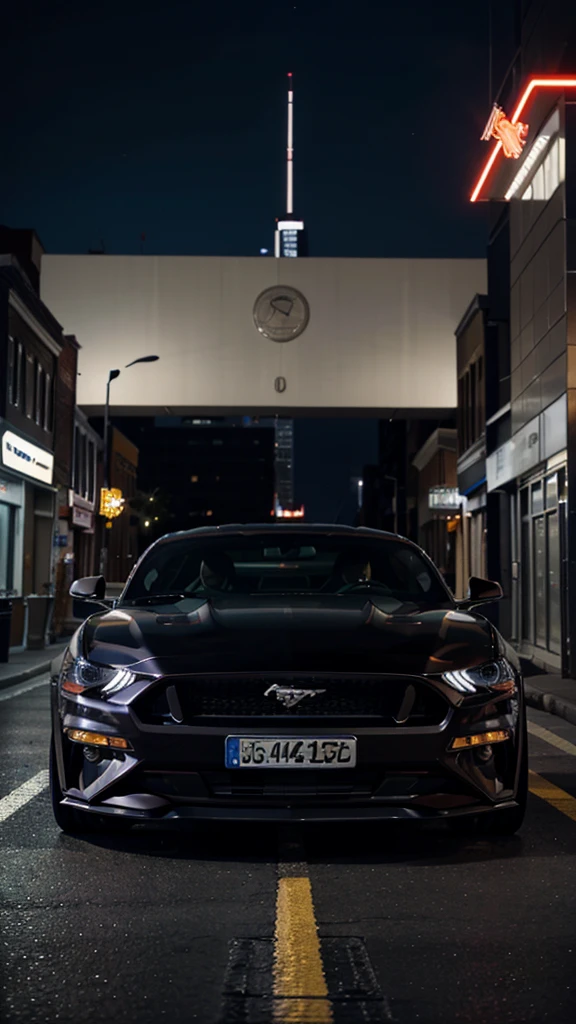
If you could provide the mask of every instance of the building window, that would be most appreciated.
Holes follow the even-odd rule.
[[[565,180],[565,140],[557,136],[547,152],[543,160],[536,170],[529,184],[521,195],[521,199],[528,200],[549,201],[561,182]]]
[[[469,365],[458,381],[458,441],[460,454],[466,451],[482,437],[484,433],[485,401],[484,390],[484,379],[483,356],[479,357]]]
[[[45,379],[45,387],[44,418],[44,428],[47,432],[52,430],[52,379],[50,374],[46,372]]]
[[[43,427],[44,423],[45,397],[45,373],[41,364],[36,360],[36,376],[35,399],[34,419],[37,425]]]
[[[89,440],[87,448],[88,455],[87,464],[87,492],[86,496],[88,501],[93,502],[95,498],[95,447],[94,442]]]
[[[35,369],[33,357],[25,352],[25,413],[27,418],[34,419],[35,387]]]

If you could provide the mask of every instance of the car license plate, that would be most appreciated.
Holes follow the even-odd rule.
[[[227,768],[348,768],[356,766],[356,738],[352,736],[309,738],[265,737],[249,737],[227,736],[225,747],[225,763]]]

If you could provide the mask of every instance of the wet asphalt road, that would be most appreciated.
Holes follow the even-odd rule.
[[[442,829],[390,828],[379,834],[374,829],[325,827],[291,832],[288,837],[273,827],[209,827],[185,835],[144,832],[105,838],[63,836],[53,822],[47,790],[39,776],[40,791],[0,823],[0,916],[1,1022],[170,1022],[298,1024],[304,1011],[273,1000],[272,954],[278,885],[288,849],[297,850],[295,874],[309,876],[329,999],[308,1002],[305,1021],[340,1024],[393,1020],[403,1024],[570,1022],[576,1019],[576,820],[532,794],[526,823],[516,838],[495,840],[453,836]],[[46,769],[49,731],[48,680],[25,693],[0,692],[0,800]],[[576,728],[545,713],[529,711],[530,722],[575,745],[573,753],[560,749],[540,734],[530,734],[531,769],[576,798]],[[296,934],[294,956],[303,962]]]

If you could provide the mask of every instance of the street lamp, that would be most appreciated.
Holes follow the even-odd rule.
[[[104,488],[109,490],[109,444],[108,440],[109,428],[109,411],[110,385],[112,381],[118,378],[121,372],[118,368],[109,371],[109,375],[106,388],[106,397],[104,413],[104,426],[103,435],[104,447],[103,451],[104,473]],[[107,548],[107,533],[105,528],[102,543],[100,561],[100,573],[106,576]],[[138,363],[149,363],[158,361],[159,355],[148,355],[134,360],[125,366],[126,369]]]

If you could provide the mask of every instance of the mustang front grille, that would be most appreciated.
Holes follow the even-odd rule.
[[[280,721],[341,719],[349,721],[367,719],[391,726],[438,726],[446,716],[448,705],[442,696],[423,680],[393,676],[323,676],[319,675],[261,676],[182,677],[162,680],[135,701],[134,710],[144,724],[201,724],[210,720],[224,720],[229,723],[243,719],[252,721],[270,719]]]

